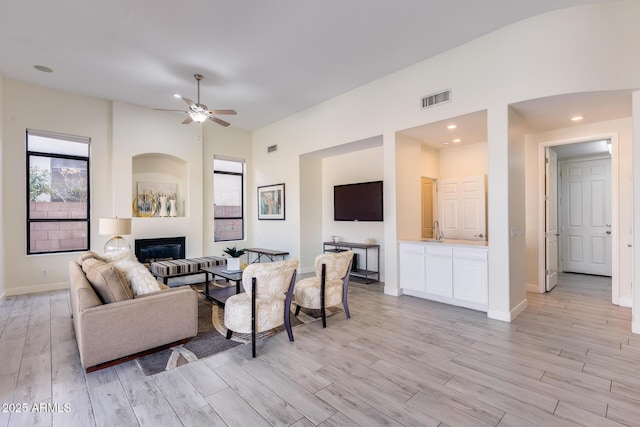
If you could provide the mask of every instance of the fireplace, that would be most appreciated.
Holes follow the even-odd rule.
[[[169,238],[161,238],[139,239],[135,239],[135,254],[139,262],[144,263],[150,263],[154,261],[174,259],[185,259],[185,237],[171,237]]]

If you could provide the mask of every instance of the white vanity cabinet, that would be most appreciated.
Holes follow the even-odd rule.
[[[453,248],[453,299],[479,305],[486,307],[488,303],[488,286],[487,249]]]
[[[450,298],[453,296],[452,252],[452,247],[446,246],[426,245],[426,263],[425,267],[426,283],[426,292],[430,294]]]
[[[401,242],[399,246],[399,268],[400,286],[404,294],[415,296],[483,311],[487,311],[488,297],[488,249],[485,244],[457,240],[452,243],[446,241],[440,242]]]
[[[425,245],[418,243],[400,243],[400,254],[399,270],[401,287],[410,290],[425,292]]]

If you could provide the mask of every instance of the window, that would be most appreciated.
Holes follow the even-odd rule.
[[[214,241],[218,242],[222,241],[241,240],[244,238],[244,221],[243,216],[244,209],[243,202],[244,198],[243,194],[244,164],[244,160],[239,160],[217,157],[217,155],[214,159]]]
[[[89,237],[89,138],[71,136],[32,130],[27,131],[27,254],[35,254],[80,251],[88,250],[90,246]]]

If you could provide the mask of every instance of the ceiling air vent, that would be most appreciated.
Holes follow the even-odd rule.
[[[276,145],[272,145],[267,147],[267,153],[271,153],[277,151],[277,143]]]
[[[424,109],[430,108],[436,105],[443,103],[450,102],[451,100],[451,89],[436,93],[425,96],[421,98],[421,108]]]

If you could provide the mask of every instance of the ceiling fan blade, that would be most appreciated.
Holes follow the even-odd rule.
[[[216,109],[218,110],[213,110],[209,111],[210,114],[227,115],[236,115],[237,113],[235,110],[231,109]]]
[[[229,126],[231,124],[227,122],[216,117],[210,116],[209,115],[209,120],[213,121],[225,127]]]
[[[152,110],[161,111],[166,111],[175,112],[188,113],[187,111],[183,110],[169,109],[155,108]]]
[[[181,97],[182,100],[190,107],[194,106],[196,104],[190,99],[185,97]]]
[[[193,121],[191,117],[191,116],[188,115],[185,119],[186,120],[182,121],[182,124],[189,124]]]

